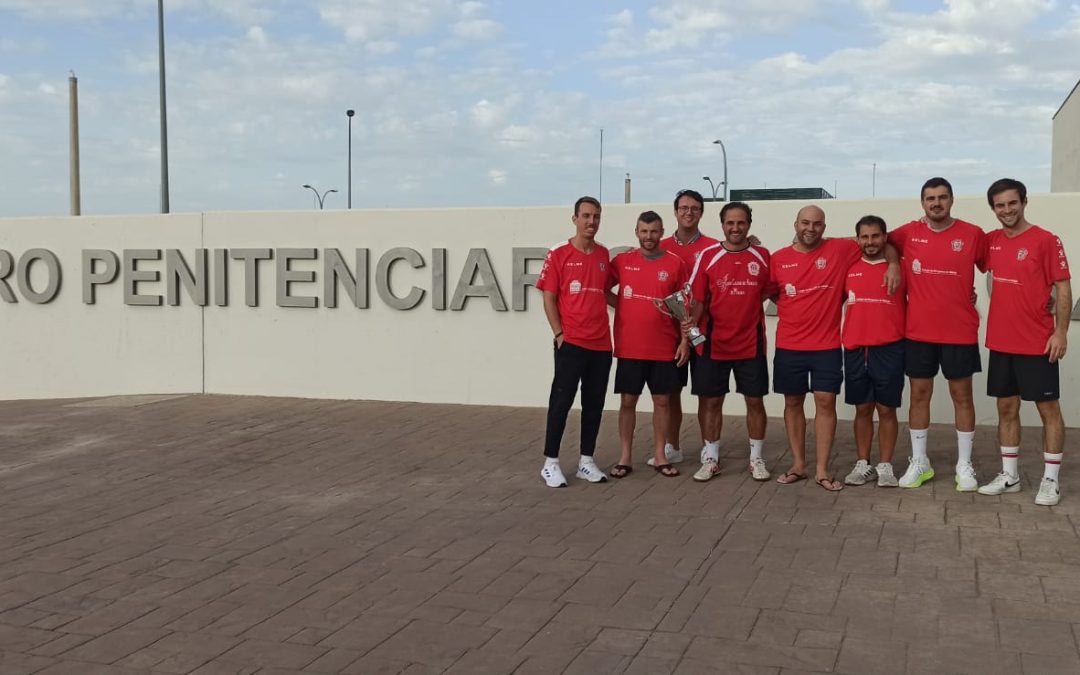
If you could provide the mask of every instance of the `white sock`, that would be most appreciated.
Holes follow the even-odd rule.
[[[913,459],[928,459],[927,454],[927,443],[928,429],[924,429],[918,430],[914,429],[910,429],[910,434],[912,450],[912,455]]]
[[[595,464],[595,460],[594,460],[593,456],[589,456],[581,455],[579,459],[579,466]]]
[[[1000,450],[1001,452],[1003,472],[1013,477],[1018,477],[1018,455],[1019,447],[1013,447],[1001,446]]]
[[[957,430],[958,456],[958,464],[970,464],[973,446],[975,431],[964,432]]]
[[[559,460],[560,459],[556,458],[547,457],[546,459],[545,457],[545,466],[555,465],[559,465]]]
[[[1060,465],[1062,458],[1062,454],[1056,454],[1044,453],[1044,479],[1058,480]]]
[[[749,439],[750,451],[750,459],[753,460],[762,458],[764,439]]]
[[[701,453],[701,460],[703,464],[709,461],[719,463],[719,457],[720,441],[708,441],[707,439]]]

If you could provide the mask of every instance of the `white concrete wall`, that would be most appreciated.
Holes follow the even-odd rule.
[[[470,248],[486,248],[508,307],[511,303],[511,256],[513,247],[547,246],[571,236],[571,206],[509,209],[266,212],[0,220],[0,247],[17,257],[30,248],[46,248],[59,255],[65,276],[58,299],[46,305],[0,303],[8,347],[0,353],[0,398],[72,397],[117,394],[192,392],[538,406],[545,406],[551,372],[550,336],[536,290],[529,289],[527,311],[495,311],[484,298],[471,298],[463,311],[435,310],[431,303],[431,248],[447,248],[447,305]],[[229,305],[217,306],[196,307],[184,293],[180,306],[140,307],[124,305],[122,278],[99,288],[95,306],[82,303],[80,250],[87,248],[111,249],[121,255],[124,248],[180,249],[189,262],[197,248],[317,248],[320,260],[293,262],[292,269],[317,271],[315,284],[293,284],[293,294],[320,297],[315,309],[275,306],[275,261],[260,263],[259,307],[244,305],[243,262],[229,261]],[[322,306],[322,249],[338,248],[352,268],[354,248],[370,248],[369,309],[357,309],[341,291],[337,309]],[[917,199],[824,202],[831,236],[850,236],[856,218],[874,212],[894,226],[921,214]],[[400,296],[413,284],[428,291],[419,306],[406,312],[386,306],[375,290],[375,268],[381,254],[397,246],[420,250],[428,266],[416,271],[399,262],[393,273],[393,286]],[[1080,238],[1071,221],[1080,210],[1080,194],[1032,195],[1029,219],[1058,232],[1074,257],[1080,256]],[[754,231],[771,250],[790,243],[798,202],[755,203]],[[657,209],[674,226],[670,203],[605,206],[599,239],[610,247],[632,244],[636,215],[647,208]],[[1080,352],[1067,356],[1063,370],[1063,406],[1072,424],[1080,422]],[[960,198],[953,213],[991,230],[996,224],[984,198]],[[996,422],[994,402],[984,397],[985,379],[975,378],[979,423]],[[943,379],[939,381],[932,416],[936,422],[953,418]],[[702,229],[718,235],[717,204],[708,203]],[[165,295],[165,279],[139,285],[139,292]],[[771,394],[766,401],[771,416],[782,414],[782,399]],[[979,282],[979,306],[984,316],[987,300],[984,281]],[[740,398],[732,396],[726,411],[741,412]],[[140,269],[166,269],[163,261],[140,264]],[[1038,423],[1032,411],[1026,411],[1025,423]],[[769,318],[770,343],[776,321]],[[687,393],[686,410],[696,405]]]
[[[1078,84],[1052,120],[1051,192],[1080,192],[1080,84]]]

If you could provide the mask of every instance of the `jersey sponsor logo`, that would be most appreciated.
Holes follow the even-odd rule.
[[[920,243],[924,244],[929,243],[929,240],[920,238],[914,238],[914,237],[910,240],[914,243]]]
[[[963,240],[959,239],[954,239],[951,243],[951,249],[955,252],[960,252],[964,249],[964,244]]]
[[[786,295],[790,297],[794,297],[797,293],[796,289],[794,285],[789,283],[785,285],[785,291]]]
[[[582,283],[578,280],[572,280],[569,286],[569,290],[570,294],[579,294],[582,290]]]
[[[666,281],[669,277],[669,276],[668,272],[664,270],[660,270],[658,273],[658,280],[662,282]]]
[[[799,266],[799,263],[792,263],[788,264],[782,264],[780,265],[781,269],[785,269],[794,268]]]
[[[1016,256],[1017,261],[1023,261],[1028,255],[1028,250],[1025,248],[1020,248],[1017,252],[1017,258]]]
[[[631,286],[625,285],[622,290],[622,293],[625,298],[629,299],[633,297],[633,290]]]
[[[855,303],[856,301],[856,295],[854,291],[853,290],[849,290],[848,295],[848,302],[851,303]]]
[[[921,274],[922,270],[922,265],[920,260],[916,258],[912,261],[911,268],[913,273],[917,274]]]
[[[815,262],[816,269],[822,270],[826,268],[827,263],[827,259],[823,257],[818,257]]]
[[[748,273],[754,276],[758,276],[760,273],[760,265],[755,262],[750,262],[747,266]]]

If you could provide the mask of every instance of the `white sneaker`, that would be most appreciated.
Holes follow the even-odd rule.
[[[675,464],[682,463],[684,460],[683,452],[679,449],[674,448],[674,446],[669,443],[665,445],[664,453],[668,463]],[[650,457],[647,461],[647,466],[655,466],[655,457]]]
[[[876,465],[876,472],[878,477],[877,482],[877,487],[898,487],[898,482],[893,470],[892,463],[882,462]]]
[[[927,481],[933,478],[935,474],[927,458],[915,458],[909,458],[909,464],[905,472],[898,482],[899,487],[904,488],[917,488]]]
[[[1041,482],[1040,487],[1035,499],[1036,505],[1049,506],[1054,506],[1058,504],[1060,500],[1060,489],[1057,481],[1044,477]]]
[[[761,458],[750,458],[749,466],[753,479],[757,481],[766,481],[770,479],[770,474],[763,459]]]
[[[540,473],[547,486],[553,488],[567,487],[567,482],[560,465],[557,461],[546,461]]]
[[[1021,488],[1019,477],[1002,472],[997,475],[993,480],[977,489],[979,494],[990,496],[996,496],[1005,493],[1012,493],[1019,492]]]
[[[870,466],[866,460],[859,459],[852,470],[845,478],[843,482],[847,485],[857,486],[862,485],[875,477],[876,473],[875,468]]]
[[[579,462],[578,468],[576,474],[576,478],[585,480],[592,483],[602,483],[607,481],[606,475],[595,463],[593,457],[582,457]]]
[[[720,468],[717,462],[709,461],[705,461],[693,476],[693,479],[700,482],[704,482],[709,480],[720,473]]]
[[[955,478],[956,490],[960,492],[971,492],[978,489],[978,485],[975,471],[973,465],[969,462],[957,464]]]

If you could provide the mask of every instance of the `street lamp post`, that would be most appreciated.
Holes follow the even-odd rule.
[[[714,185],[709,176],[703,176],[703,180],[708,182],[710,186],[713,201],[715,201],[717,197],[718,186]]]
[[[346,113],[348,120],[348,174],[347,205],[348,209],[352,209],[352,181],[351,176],[352,172],[351,151],[352,142],[351,135],[351,127],[352,119],[355,114],[355,110],[347,108]]]
[[[163,0],[158,0],[159,73],[160,140],[161,203],[160,208],[161,213],[166,214],[170,212],[167,135],[166,106],[165,54],[164,43],[164,19]]]
[[[330,193],[334,193],[339,192],[335,189],[329,189],[325,191],[320,195],[317,189],[309,184],[304,184],[302,187],[313,191],[317,200],[319,209],[322,210],[324,207],[324,202],[326,195]]]
[[[713,144],[717,144],[721,147],[723,158],[723,201],[727,202],[728,196],[728,175],[727,162],[726,149],[721,139],[713,140]]]

